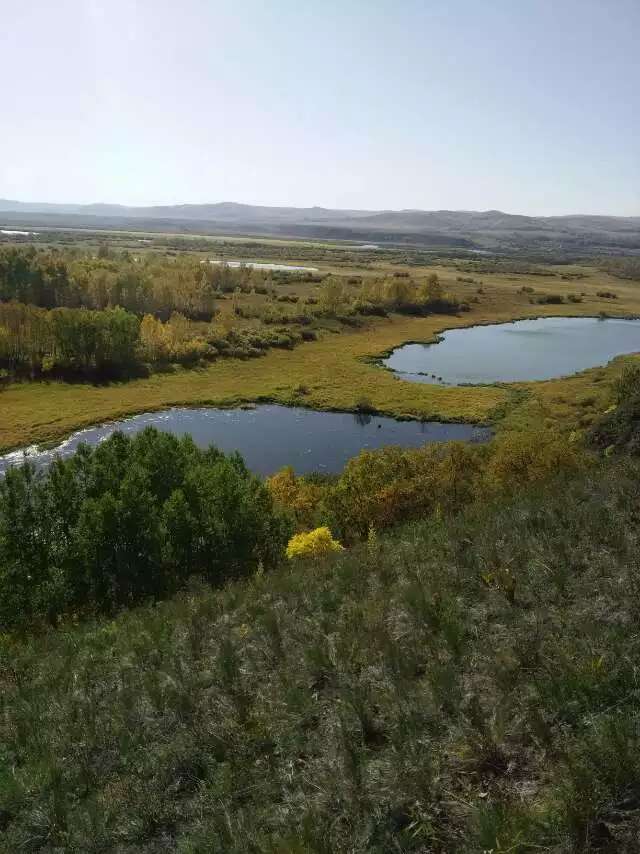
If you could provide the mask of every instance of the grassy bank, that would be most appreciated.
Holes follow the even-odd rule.
[[[573,852],[637,850],[640,756],[637,695],[637,532],[638,470],[627,463],[543,489],[448,522],[430,520],[379,538],[336,558],[262,575],[221,592],[197,591],[161,606],[133,611],[109,622],[60,630],[29,641],[3,639],[0,674],[2,692],[0,814],[3,851],[282,852]]]

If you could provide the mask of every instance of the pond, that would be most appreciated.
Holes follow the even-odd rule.
[[[294,272],[318,273],[318,267],[300,266],[266,262],[216,260],[210,260],[209,263],[216,265],[225,265],[231,268],[236,268],[245,267],[258,270]]]
[[[81,442],[96,445],[118,430],[132,435],[149,426],[178,435],[190,434],[201,448],[213,444],[226,452],[239,450],[251,470],[260,475],[268,475],[289,464],[299,475],[314,471],[338,473],[348,460],[364,449],[374,449],[389,445],[417,447],[430,442],[454,440],[477,442],[487,441],[491,435],[490,429],[471,425],[434,422],[399,421],[386,417],[339,412],[326,412],[275,405],[261,405],[252,409],[178,408],[140,415],[76,432],[55,448],[45,450],[34,447],[12,452],[0,458],[0,474],[27,457],[38,465],[45,465],[56,456],[70,457]]]
[[[407,344],[397,349],[382,363],[404,379],[417,382],[453,385],[544,380],[570,375],[583,370],[605,364],[616,356],[640,351],[640,319],[565,318],[553,317],[448,330],[441,335],[439,341],[431,344]]]

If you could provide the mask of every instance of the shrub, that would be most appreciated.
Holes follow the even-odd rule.
[[[640,365],[626,366],[614,387],[616,405],[601,416],[592,426],[587,435],[587,440],[593,447],[610,452],[625,452],[633,454],[640,454]]]
[[[616,293],[611,291],[602,290],[597,292],[596,294],[599,298],[606,299],[614,300],[618,298]]]
[[[349,313],[340,313],[335,315],[336,319],[341,323],[346,326],[353,328],[357,328],[363,325],[361,319],[354,315]]]
[[[418,450],[406,450],[392,446],[376,451],[364,451],[349,461],[334,486],[330,487],[325,498],[324,510],[326,517],[343,538],[350,539],[365,537],[371,526],[379,530],[394,524],[403,519],[411,519],[430,515],[438,508],[446,510],[459,509],[471,501],[476,491],[476,484],[480,471],[482,450],[459,443],[426,445]]]
[[[634,396],[640,395],[640,365],[636,364],[632,364],[624,367],[622,372],[614,384],[614,391],[617,403],[623,403]]]
[[[558,471],[578,469],[585,463],[578,449],[563,435],[540,431],[508,434],[493,444],[483,475],[483,488],[489,492],[497,492],[502,493],[516,490],[530,484],[543,481]]]
[[[307,533],[303,533],[295,535],[290,539],[286,549],[286,554],[289,559],[313,557],[321,557],[330,553],[343,551],[344,547],[336,540],[332,537],[331,532],[328,527],[322,526]]]
[[[373,404],[369,398],[365,396],[361,396],[356,403],[355,410],[360,413],[367,414],[371,414],[376,412],[375,408]]]
[[[386,308],[383,304],[370,302],[369,300],[358,299],[353,302],[353,309],[359,314],[367,316],[387,316],[388,312]]]
[[[564,304],[564,297],[559,294],[550,293],[552,294],[544,294],[539,296],[534,300],[538,304]]]

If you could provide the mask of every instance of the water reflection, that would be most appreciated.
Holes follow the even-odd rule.
[[[372,415],[368,413],[364,412],[354,412],[354,418],[357,424],[361,426],[365,426],[371,423],[372,419]]]

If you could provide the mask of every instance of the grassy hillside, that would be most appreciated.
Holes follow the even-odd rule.
[[[317,563],[301,563],[230,586],[223,591],[195,590],[163,605],[131,611],[112,621],[61,629],[30,640],[5,637],[0,648],[0,851],[238,852],[540,852],[637,851],[640,839],[640,734],[638,714],[638,520],[640,469],[625,460],[453,519],[419,523]]]

